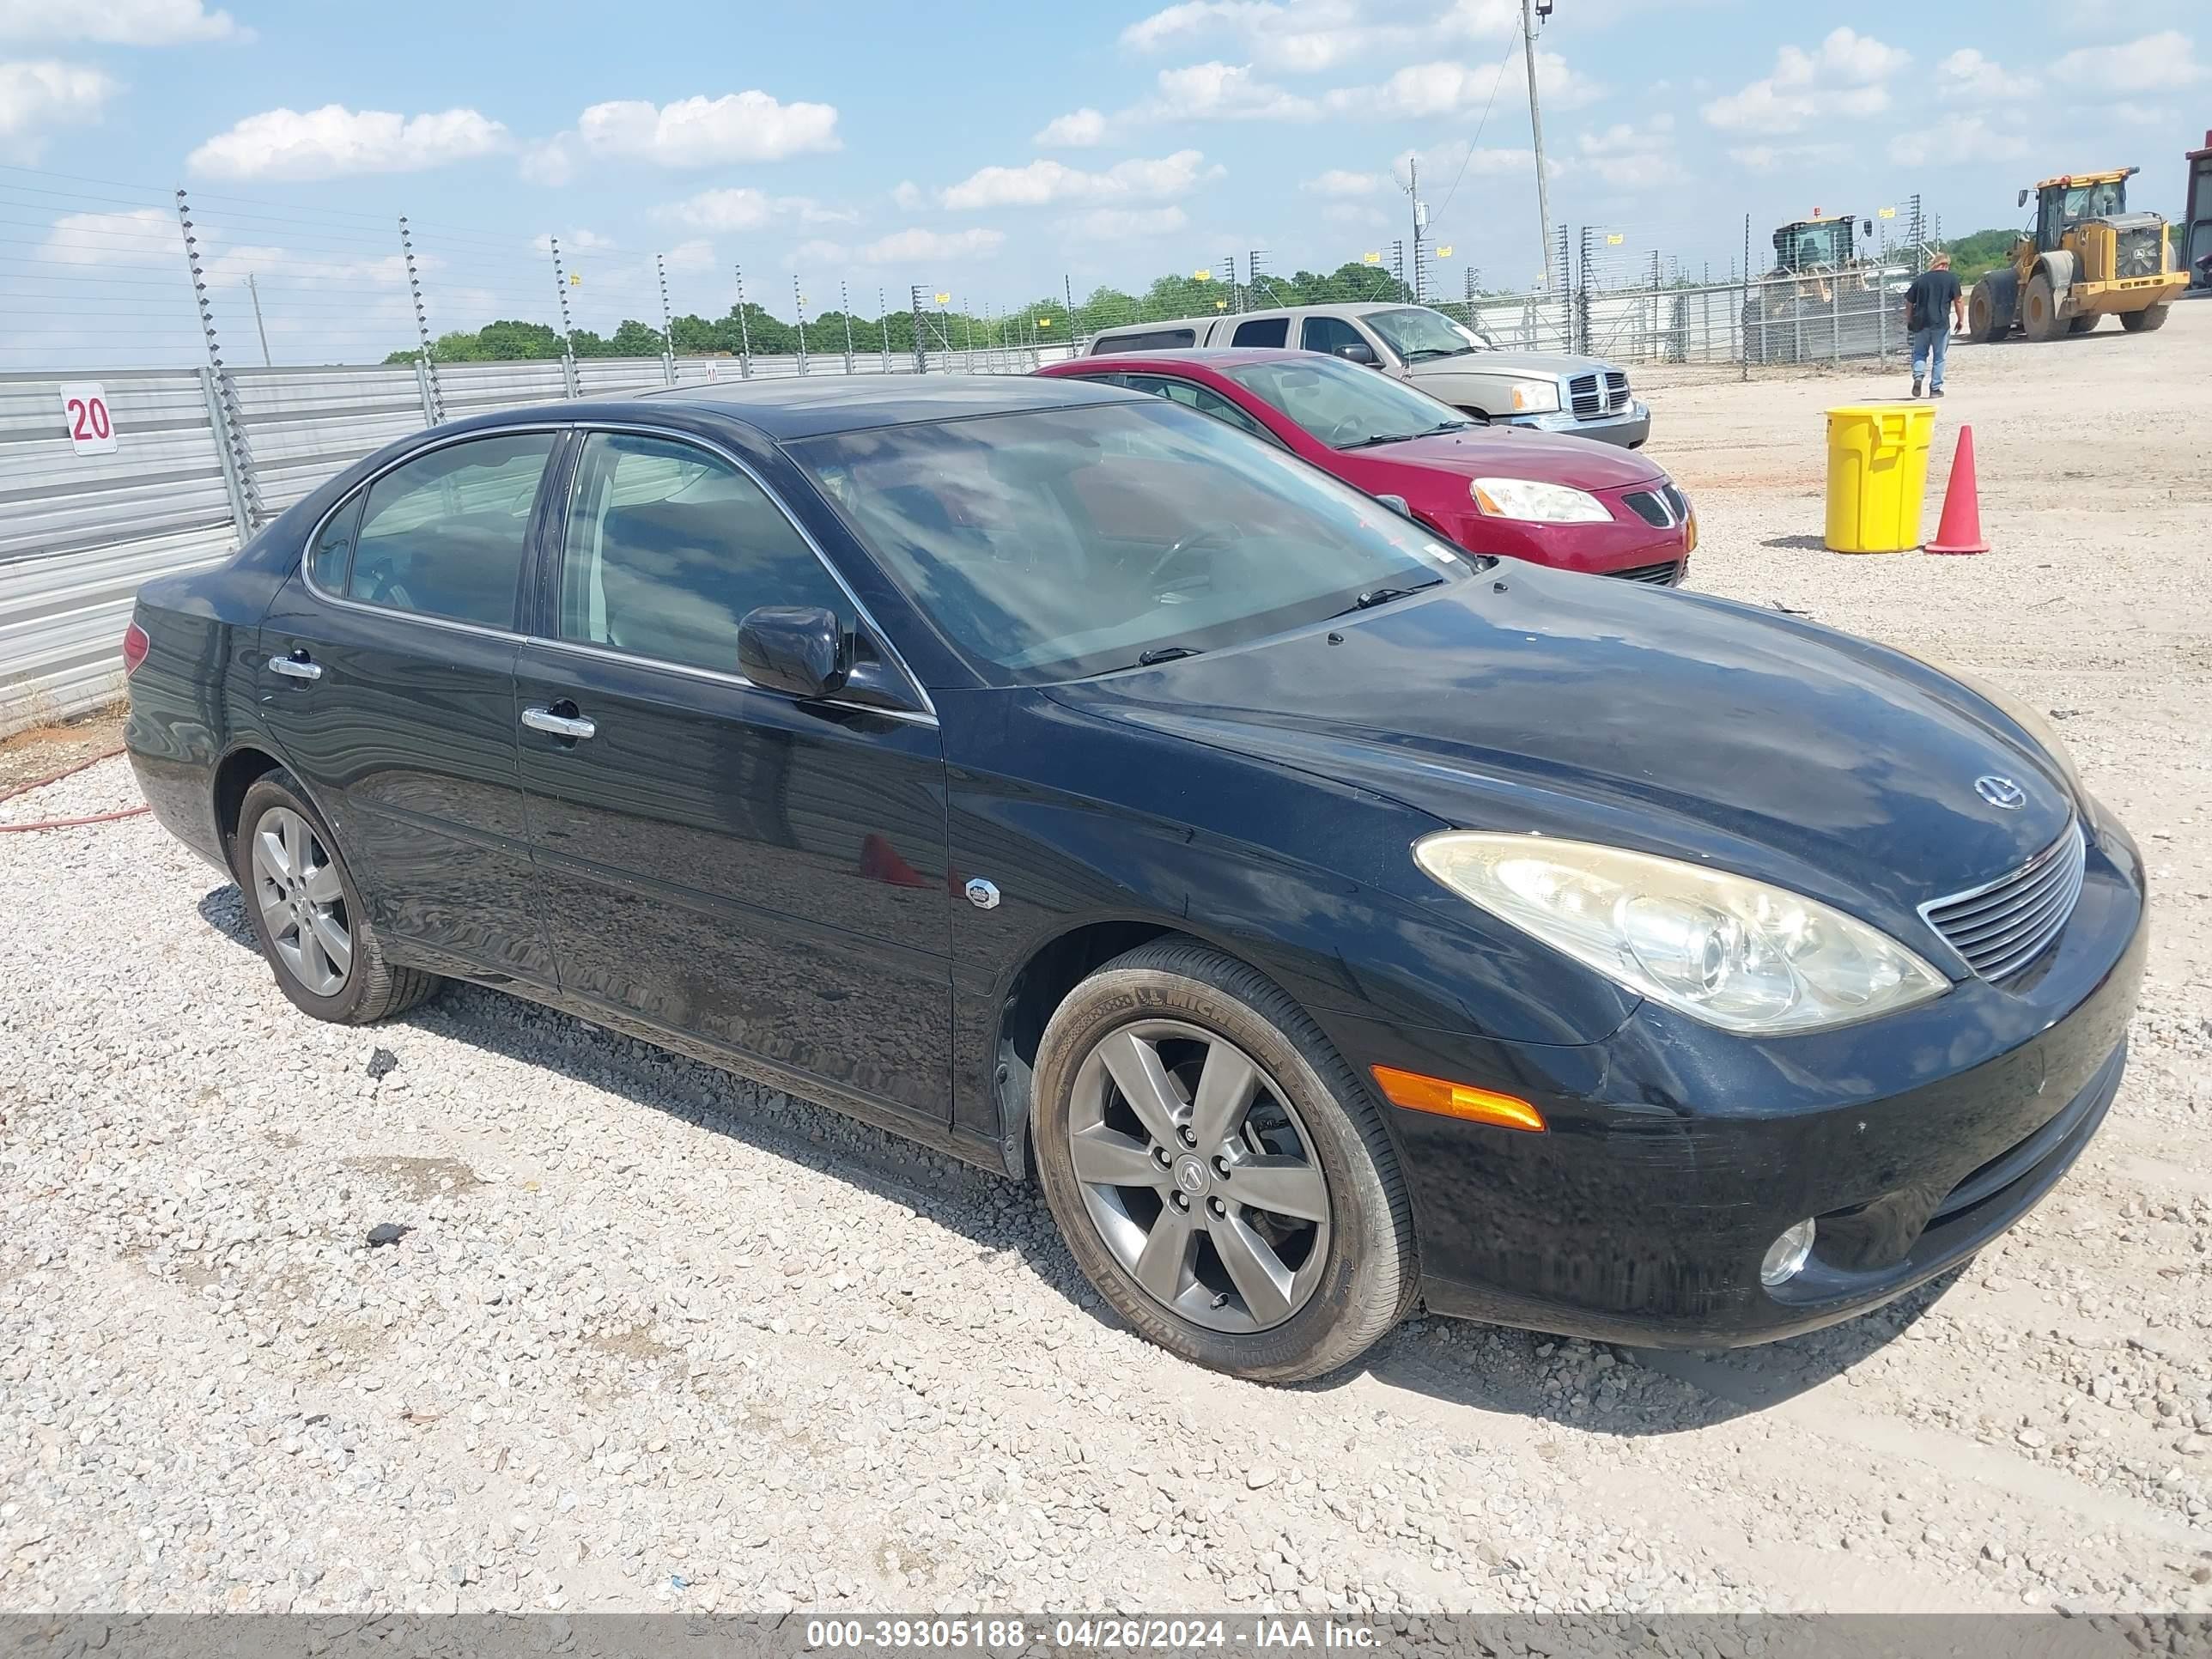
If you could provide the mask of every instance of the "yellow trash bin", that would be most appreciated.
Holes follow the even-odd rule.
[[[1827,478],[1825,542],[1829,550],[1846,553],[1891,552],[1917,547],[1936,409],[1930,403],[1837,407],[1827,410]]]

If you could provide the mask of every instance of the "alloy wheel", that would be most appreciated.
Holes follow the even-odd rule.
[[[334,996],[346,985],[352,963],[352,939],[344,892],[333,860],[313,826],[299,813],[285,807],[273,807],[263,814],[254,830],[250,859],[254,898],[266,934],[280,963],[305,988],[319,996]]]
[[[1331,1223],[1328,1185],[1305,1127],[1285,1092],[1250,1055],[1222,1036],[1182,1021],[1153,1018],[1122,1024],[1098,1042],[1078,1071],[1067,1122],[1071,1161],[1090,1219],[1117,1262],[1152,1299],[1182,1318],[1212,1329],[1236,1334],[1263,1330],[1288,1321],[1312,1296],[1328,1257]]]

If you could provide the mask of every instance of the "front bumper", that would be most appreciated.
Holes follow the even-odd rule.
[[[1501,417],[1498,423],[1530,427],[1553,433],[1597,440],[1631,448],[1640,447],[1650,437],[1650,416],[1647,404],[1633,399],[1624,410],[1591,419],[1579,419],[1569,410],[1533,415]]]
[[[2139,861],[2124,831],[2106,824],[2093,837],[2089,873],[2070,921],[2046,957],[2005,987],[1969,979],[1933,1002],[1860,1026],[1769,1042],[1733,1037],[1645,1002],[1605,1042],[1574,1047],[1492,1043],[1371,1024],[1332,1034],[1360,1068],[1378,1061],[1517,1094],[1544,1112],[1548,1131],[1529,1134],[1394,1109],[1392,1117],[1413,1188],[1427,1304],[1435,1312],[1639,1346],[1727,1346],[1789,1337],[1879,1306],[1968,1259],[2040,1201],[2095,1134],[2118,1089],[2148,943]],[[1778,1233],[1810,1215],[1819,1231],[1806,1271],[1775,1291],[1759,1284],[1758,1265]]]

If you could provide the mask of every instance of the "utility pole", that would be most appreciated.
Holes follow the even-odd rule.
[[[1533,144],[1540,228],[1544,254],[1544,279],[1547,290],[1553,286],[1551,225],[1537,81],[1536,51],[1534,43],[1535,15],[1540,0],[1522,0],[1524,50],[1530,106]],[[1552,9],[1552,0],[1540,0],[1543,15],[1548,18]]]
[[[1072,275],[1063,272],[1064,293],[1067,311],[1067,343],[1071,349],[1070,356],[1073,355],[1073,349],[1079,336],[1072,291]]]
[[[736,293],[736,313],[738,323],[740,340],[740,367],[741,379],[750,379],[751,368],[749,333],[741,265],[733,265]]]
[[[249,273],[247,283],[254,313],[265,368],[272,366],[260,307],[258,301],[255,275]]]
[[[1425,208],[1419,197],[1418,187],[1418,157],[1408,151],[1408,179],[1406,188],[1412,203],[1413,254],[1412,298],[1416,304],[1424,300],[1422,241],[1425,228]]]

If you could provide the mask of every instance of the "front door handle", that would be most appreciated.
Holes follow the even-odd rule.
[[[303,657],[278,655],[271,658],[268,665],[270,671],[283,676],[301,681],[309,682],[319,680],[324,672],[320,665]]]
[[[520,717],[523,726],[573,740],[592,738],[596,732],[595,723],[588,718],[560,714],[544,706],[534,706],[524,708]]]

